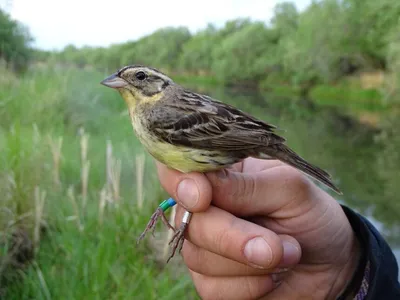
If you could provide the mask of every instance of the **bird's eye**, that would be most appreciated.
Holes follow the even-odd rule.
[[[135,76],[138,80],[143,80],[147,78],[145,77],[147,77],[145,73],[141,71],[140,71],[136,73]]]

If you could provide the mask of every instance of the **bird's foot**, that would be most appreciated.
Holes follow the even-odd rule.
[[[138,243],[144,238],[148,231],[152,230],[152,234],[154,237],[154,232],[156,227],[157,221],[161,218],[162,222],[170,229],[174,230],[175,231],[174,227],[170,224],[166,217],[164,213],[168,208],[173,206],[177,203],[171,198],[170,199],[163,201],[156,210],[151,217],[145,229],[142,233],[137,240],[137,244]]]
[[[175,254],[178,249],[179,254],[180,253],[185,239],[185,232],[188,225],[189,224],[192,213],[185,211],[182,221],[182,222],[178,230],[176,230],[169,244],[170,246],[172,243],[172,248],[171,253],[167,261],[167,264],[170,260]]]

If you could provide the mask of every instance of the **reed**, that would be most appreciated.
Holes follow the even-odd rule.
[[[120,186],[121,170],[122,166],[121,159],[117,159],[113,156],[112,145],[111,141],[107,140],[106,156],[107,188],[108,194],[112,202],[118,206],[121,198],[120,195]]]
[[[83,128],[81,128],[80,131],[80,137],[81,169],[81,188],[82,204],[82,208],[84,212],[86,209],[88,193],[89,172],[90,170],[90,162],[87,157],[88,157],[89,137],[89,135],[85,132]]]
[[[84,229],[84,227],[80,219],[80,212],[78,204],[75,197],[75,194],[73,186],[70,186],[67,191],[67,195],[72,205],[75,215],[67,219],[72,220],[76,220],[76,223],[79,230],[81,233]]]
[[[35,220],[34,233],[34,237],[33,241],[34,241],[35,252],[37,253],[39,249],[40,245],[40,235],[42,222],[44,207],[46,196],[46,191],[42,191],[39,186],[36,186],[34,191],[35,211]]]
[[[60,174],[61,154],[63,139],[62,137],[58,137],[56,141],[52,136],[48,135],[48,143],[50,147],[51,153],[52,154],[53,166],[52,171],[53,175],[52,177],[54,185],[56,188],[60,188],[61,186]]]
[[[136,194],[138,207],[140,211],[142,210],[143,206],[144,198],[143,185],[145,160],[145,156],[143,152],[140,154],[136,155],[136,189],[137,193]]]

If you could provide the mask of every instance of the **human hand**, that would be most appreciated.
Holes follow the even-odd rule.
[[[357,267],[359,252],[359,246],[347,218],[339,204],[330,196],[311,182],[308,178],[293,168],[275,160],[261,160],[250,158],[230,169],[206,174],[196,173],[183,174],[158,163],[157,167],[162,186],[182,206],[194,213],[187,231],[186,239],[182,251],[183,259],[189,269],[199,295],[205,299],[335,299],[345,287]],[[181,207],[177,210],[176,224],[180,224],[183,211]]]

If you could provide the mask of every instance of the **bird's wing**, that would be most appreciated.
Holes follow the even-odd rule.
[[[283,143],[286,140],[274,133],[275,127],[258,120],[247,114],[231,106],[215,100],[207,96],[201,95],[187,91],[183,91],[168,101],[163,101],[158,105],[152,107],[152,112],[149,119],[149,129],[161,139],[172,144],[208,150],[233,151],[244,150],[248,150],[275,144]]]

